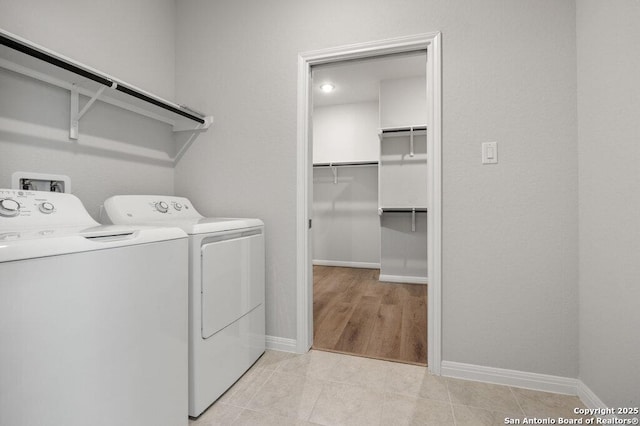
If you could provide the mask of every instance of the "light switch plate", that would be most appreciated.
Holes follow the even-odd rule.
[[[498,161],[498,157],[497,142],[483,142],[482,145],[482,164],[496,164]]]

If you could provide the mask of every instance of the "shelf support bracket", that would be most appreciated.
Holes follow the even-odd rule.
[[[336,184],[338,183],[337,178],[338,180],[337,173],[338,175],[337,168],[337,167],[330,164],[331,169],[333,174],[334,182],[332,183]]]
[[[416,230],[416,209],[414,208],[412,208],[412,232],[415,232]]]
[[[85,105],[82,110],[79,111],[79,91],[77,86],[73,84],[71,89],[70,114],[70,127],[69,138],[72,139],[77,140],[79,136],[79,121],[82,117],[89,109],[93,104],[101,95],[108,86],[101,86]]]
[[[70,119],[69,138],[76,140],[78,139],[79,125],[77,118],[79,107],[79,94],[77,86],[74,84],[70,91]]]
[[[410,129],[410,157],[413,157],[414,155],[414,129],[412,126]]]

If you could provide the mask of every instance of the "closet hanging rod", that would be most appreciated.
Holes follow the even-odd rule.
[[[384,213],[414,213],[412,212],[419,213],[427,213],[427,208],[380,208],[379,210]]]
[[[126,85],[112,78],[101,75],[93,70],[88,69],[79,64],[75,64],[64,58],[59,57],[30,45],[17,38],[6,35],[4,31],[0,31],[0,44],[30,56],[71,72],[98,83],[109,87],[164,109],[202,124],[206,123],[204,117],[199,117],[183,110],[178,106],[173,105],[167,101],[157,98],[138,89]]]
[[[426,131],[427,127],[423,125],[424,126],[410,126],[402,127],[388,128],[384,128],[380,129],[381,133],[386,134],[391,134],[395,133],[408,132],[412,130],[415,131]]]
[[[61,68],[109,87],[113,87],[113,82],[110,80],[99,75],[57,58],[54,56],[40,51],[25,44],[16,41],[0,33],[0,43],[8,47]]]
[[[205,120],[190,113],[173,106],[149,96],[142,92],[122,85],[123,84],[117,84],[116,90],[120,91],[124,93],[128,94],[133,97],[140,99],[164,109],[168,110],[202,124],[204,124]]]
[[[371,161],[373,162],[348,162],[326,163],[317,163],[313,164],[313,167],[331,167],[352,166],[373,166],[373,165],[377,166],[379,163],[375,161]]]

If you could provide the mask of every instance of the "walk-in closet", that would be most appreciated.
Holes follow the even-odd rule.
[[[413,52],[368,59],[335,63],[313,67],[313,200],[314,348],[375,358],[425,365],[427,360],[427,169],[427,122],[426,52]]]

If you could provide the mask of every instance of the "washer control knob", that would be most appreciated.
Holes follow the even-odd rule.
[[[9,217],[13,217],[18,215],[20,211],[20,204],[16,201],[12,199],[2,199],[0,202],[0,216]]]
[[[169,207],[167,203],[163,201],[157,202],[155,206],[158,211],[162,213],[167,213]]]
[[[45,214],[51,214],[54,210],[54,206],[52,203],[48,202],[44,202],[40,204],[39,207],[40,212],[44,213]]]
[[[182,204],[178,203],[175,203],[174,206],[175,210],[179,211],[182,210],[183,207]]]

